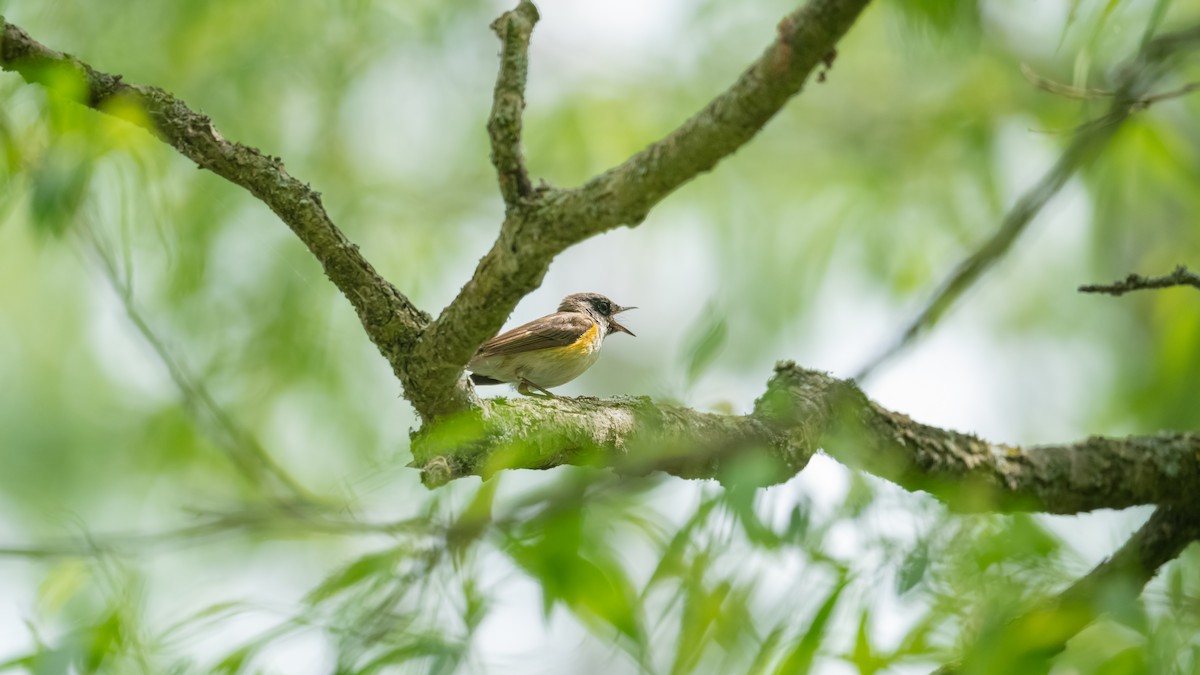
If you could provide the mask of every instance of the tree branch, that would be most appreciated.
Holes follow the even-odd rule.
[[[500,188],[506,204],[512,205],[531,196],[533,191],[521,151],[521,132],[528,64],[528,50],[532,31],[539,18],[538,9],[528,0],[522,0],[515,9],[505,13],[490,25],[502,43],[501,63],[494,91],[493,107],[488,122],[488,129],[492,151],[492,161],[497,170]]]
[[[1025,193],[1005,216],[998,230],[977,249],[961,262],[889,347],[861,368],[854,378],[863,381],[883,364],[910,346],[919,335],[932,327],[969,287],[1006,254],[1036,216],[1078,169],[1094,158],[1133,113],[1143,110],[1160,98],[1147,95],[1150,89],[1162,74],[1164,62],[1181,50],[1195,48],[1200,42],[1200,26],[1187,30],[1164,35],[1147,42],[1133,63],[1127,67],[1112,96],[1113,100],[1106,114],[1080,127],[1072,141],[1055,164],[1034,187]]]
[[[1123,280],[1109,284],[1096,284],[1079,286],[1078,291],[1082,293],[1101,293],[1116,296],[1120,296],[1132,291],[1164,288],[1188,285],[1200,289],[1200,275],[1189,271],[1185,266],[1179,265],[1171,274],[1157,277],[1146,277],[1136,274],[1130,274]]]
[[[1180,503],[1200,491],[1200,434],[1182,433],[1123,438],[1091,438],[1073,443],[1024,448],[988,442],[972,435],[931,427],[885,409],[867,398],[852,381],[841,380],[785,362],[780,364],[750,416],[724,416],[654,403],[647,398],[520,400],[495,399],[439,429],[426,430],[413,439],[413,452],[426,484],[435,485],[466,475],[488,475],[503,468],[549,468],[564,464],[610,466],[620,472],[641,473],[658,470],[686,478],[729,478],[739,467],[754,463],[770,470],[754,479],[766,483],[785,480],[799,472],[818,448],[843,463],[897,483],[907,489],[929,491],[958,511],[1033,510],[1064,514],[1137,505]]]
[[[569,246],[621,225],[636,225],[663,198],[748,142],[801,88],[816,66],[831,63],[835,46],[867,4],[868,0],[812,0],[779,23],[776,38],[758,59],[729,88],[670,134],[575,190],[549,190],[524,202],[512,202],[495,244],[479,263],[472,277],[417,343],[418,357],[423,371],[413,379],[420,390],[415,394],[427,419],[459,412],[475,402],[461,372],[479,345],[498,331],[521,298],[539,286],[552,259]]]
[[[637,225],[654,205],[685,183],[708,170],[751,140],[792,97],[799,93],[815,67],[832,64],[836,45],[866,6],[869,0],[812,0],[779,21],[776,38],[758,59],[749,66],[732,86],[671,133],[570,194],[570,207],[587,211],[587,218],[575,219],[566,235],[575,242],[621,225]]]
[[[512,468],[547,469],[566,464],[609,466],[623,474],[642,475],[658,470],[684,478],[702,479],[722,476],[730,461],[753,454],[776,465],[779,474],[795,475],[806,465],[814,449],[810,443],[797,443],[759,417],[718,415],[655,402],[647,397],[623,397],[611,399],[561,397],[554,399],[492,399],[484,401],[482,410],[469,412],[448,422],[445,429],[426,429],[414,439],[413,452],[425,483],[432,488],[469,474],[488,477],[500,470]]]
[[[1067,642],[1108,609],[1105,601],[1111,601],[1114,590],[1127,592],[1130,597],[1137,595],[1163,565],[1174,559],[1192,542],[1200,539],[1200,515],[1193,497],[1193,504],[1165,506],[1156,509],[1149,519],[1119,550],[1061,593],[1021,616],[1002,628],[999,635],[986,636],[987,650],[974,650],[961,662],[947,665],[937,671],[935,675],[953,675],[960,672],[984,672],[989,670],[984,660],[1003,653],[1008,672],[1039,673],[1049,670],[1048,660],[1063,650]]]
[[[200,166],[246,189],[278,215],[318,259],[326,274],[355,308],[366,332],[403,382],[407,377],[408,357],[419,334],[430,318],[373,269],[350,240],[336,227],[322,206],[320,193],[286,173],[282,161],[251,147],[226,140],[216,129],[209,118],[190,109],[185,103],[160,88],[126,83],[120,76],[101,72],[72,56],[55,51],[33,40],[24,30],[0,18],[0,68],[19,73],[26,81],[51,86],[53,73],[72,73],[85,88],[81,104],[112,114],[110,103],[123,99],[137,104],[146,114],[146,118],[124,118],[145,128]]]

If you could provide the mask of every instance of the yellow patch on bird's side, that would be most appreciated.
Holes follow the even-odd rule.
[[[594,324],[586,331],[571,345],[567,348],[580,353],[584,353],[589,352],[595,349],[597,340],[599,339],[599,324]]]
[[[596,343],[599,338],[599,328],[598,324],[593,324],[593,326],[582,334],[572,344],[561,347],[555,347],[540,351],[540,353],[553,356],[570,358],[582,356],[594,351],[596,347]]]

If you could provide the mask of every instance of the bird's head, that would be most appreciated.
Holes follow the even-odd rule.
[[[608,333],[617,332],[623,332],[635,337],[635,334],[616,320],[614,315],[637,307],[622,307],[603,295],[596,293],[578,293],[567,296],[563,299],[558,308],[559,312],[579,312],[588,314],[604,325]]]

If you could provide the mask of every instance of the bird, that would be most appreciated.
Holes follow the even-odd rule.
[[[548,389],[567,383],[582,374],[597,361],[605,337],[616,332],[623,332],[636,337],[634,333],[617,321],[615,315],[636,308],[620,306],[600,293],[577,293],[566,296],[560,303],[556,312],[539,318],[496,336],[483,343],[467,366],[475,385],[516,384],[518,393],[528,396],[535,390],[551,398],[556,396]]]

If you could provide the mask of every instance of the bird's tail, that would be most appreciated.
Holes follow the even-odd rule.
[[[491,385],[504,384],[504,382],[476,373],[472,373],[470,376],[471,381],[476,385]]]

